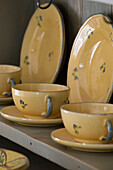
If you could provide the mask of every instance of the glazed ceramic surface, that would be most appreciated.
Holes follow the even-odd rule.
[[[38,8],[33,15],[26,30],[22,46],[21,55],[21,60],[20,64],[22,68],[23,72],[22,73],[22,83],[41,82],[51,83],[54,82],[58,74],[59,70],[60,69],[63,57],[65,42],[65,36],[63,20],[62,16],[59,10],[56,6],[52,4],[50,7],[44,10]]]
[[[9,104],[13,102],[13,101],[12,97],[0,97],[0,104]]]
[[[108,18],[100,14],[99,15],[95,15],[89,18],[83,25],[79,31],[77,36],[75,39],[72,49],[71,53],[68,67],[67,84],[70,88],[70,95],[69,99],[70,103],[79,102],[108,102],[112,93],[113,71],[113,30],[112,25],[107,23],[109,20]],[[106,20],[107,22],[104,21]]]
[[[21,77],[21,68],[16,66],[10,65],[0,65],[0,95],[5,95],[3,94],[7,93],[11,91],[11,82],[10,84],[9,80],[12,79],[14,80],[16,84],[20,83]]]
[[[62,106],[61,109],[61,113],[64,125],[67,130],[70,134],[74,136],[75,140],[79,142],[90,143],[106,143],[111,142],[112,139],[113,141],[113,106],[112,104],[96,103],[77,103],[75,104],[67,104]]]
[[[54,130],[51,134],[52,139],[56,142],[63,145],[70,147],[72,147],[74,149],[83,151],[98,152],[109,152],[113,151],[113,146],[112,142],[111,144],[94,144],[80,143],[76,142],[73,136],[69,134],[65,128],[61,128],[61,129]]]
[[[14,151],[1,148],[0,149],[0,170],[6,170],[10,169],[11,170],[23,170],[27,169],[29,165],[29,161],[27,157],[22,154],[19,153]]]
[[[19,111],[16,107],[17,106],[8,106],[1,109],[1,114],[5,119],[15,122],[19,124],[30,126],[55,126],[61,124],[62,124],[62,120],[61,118],[55,119],[44,119],[32,118],[28,118],[24,117],[23,113]]]
[[[24,84],[20,84],[13,86],[12,90],[12,94],[14,102],[18,109],[23,113],[25,117],[34,118],[32,117],[42,118],[42,119],[46,117],[47,118],[57,118],[61,117],[60,108],[60,106],[68,102],[68,98],[70,89],[66,86],[55,84],[37,83],[26,83]],[[48,114],[49,112],[49,116]]]

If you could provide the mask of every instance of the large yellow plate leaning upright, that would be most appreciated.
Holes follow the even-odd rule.
[[[55,5],[51,4],[52,5],[48,8],[43,10],[39,8],[38,8],[33,15],[29,23],[26,31],[24,37],[22,45],[21,54],[21,59],[20,64],[22,68],[22,83],[40,82],[45,83],[50,83],[54,82],[59,72],[62,62],[64,52],[65,40],[65,35],[64,24],[63,19],[61,13],[57,7]]]
[[[113,75],[113,28],[111,23],[110,25],[110,20],[106,17],[104,15],[98,14],[99,15],[94,15],[87,20],[83,25],[79,31],[77,36],[75,39],[72,49],[68,67],[67,85],[70,87],[70,103],[79,102],[108,102],[112,93]]]

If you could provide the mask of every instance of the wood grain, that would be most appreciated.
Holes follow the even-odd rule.
[[[29,20],[33,12],[33,2],[30,0],[17,1],[13,0],[9,1],[10,0],[0,0],[1,5],[0,6],[0,64],[12,64],[19,65],[20,58],[20,54],[21,46],[25,30]]]
[[[83,23],[84,23],[86,19],[92,15],[101,13],[110,17],[111,17],[111,5],[104,4],[102,3],[92,2],[86,1],[84,0],[83,3]]]

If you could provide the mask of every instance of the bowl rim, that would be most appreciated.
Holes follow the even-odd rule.
[[[14,71],[8,72],[0,72],[0,74],[10,74],[22,71],[22,68],[20,66],[12,65],[8,64],[10,65],[6,64],[0,64],[0,68],[1,66],[6,67],[14,67],[19,69]]]
[[[88,115],[92,116],[95,115],[103,115],[101,116],[106,115],[112,115],[113,113],[113,112],[111,113],[92,113],[80,112],[76,111],[78,112],[74,111],[71,111],[67,109],[63,108],[67,105],[71,105],[69,106],[79,104],[83,105],[84,104],[89,104],[90,105],[91,104],[96,105],[100,105],[109,106],[107,105],[112,106],[113,106],[113,104],[109,103],[95,102],[76,102],[78,103],[73,103],[65,104],[60,107],[60,110],[63,110],[67,115],[69,111],[70,112],[73,114],[77,114]],[[62,112],[61,113],[62,115]]]
[[[17,92],[31,93],[50,93],[61,92],[70,91],[70,87],[65,85],[58,84],[48,83],[24,83],[20,84],[17,84],[12,87],[12,90],[19,91]],[[58,86],[62,86],[66,88],[67,89],[59,90],[55,90],[51,91],[47,90],[43,91],[31,91],[25,90],[27,91],[24,90],[16,89],[16,86],[28,85],[26,84],[31,85],[50,85],[55,86],[53,85]]]

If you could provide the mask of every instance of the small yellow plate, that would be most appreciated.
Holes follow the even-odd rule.
[[[67,81],[67,85],[71,88],[70,93],[69,101],[72,103],[77,102],[108,102],[110,98],[112,93],[113,75],[113,29],[108,18],[103,15],[99,14],[100,15],[94,15],[87,20],[83,25],[79,31],[77,36],[75,39],[72,49],[69,62],[68,69]]]
[[[46,83],[50,83],[54,82],[59,72],[62,62],[64,53],[65,41],[65,36],[64,23],[63,18],[60,11],[59,10],[55,5],[51,4],[50,7],[44,10],[38,8],[33,15],[29,23],[26,31],[24,37],[22,45],[21,54],[21,59],[20,64],[22,68],[22,83],[42,82]]]
[[[27,157],[22,154],[19,153],[14,151],[1,148],[0,149],[0,170],[9,170],[7,169],[13,170],[17,170],[18,168],[18,170],[22,169],[23,170],[27,169],[29,165],[29,161]]]
[[[112,152],[113,150],[113,144],[93,144],[83,143],[79,143],[75,141],[73,136],[69,134],[65,128],[61,128],[61,129],[54,130],[51,134],[51,138],[56,142],[63,145],[70,147],[72,147],[74,149],[83,151],[96,152]]]
[[[33,118],[28,118],[24,117],[23,113],[19,111],[16,107],[17,106],[8,106],[3,108],[2,107],[0,114],[1,112],[1,116],[2,116],[6,119],[17,123],[20,124],[28,126],[56,126],[62,124],[62,120],[61,118],[51,119],[46,118],[48,119]]]

